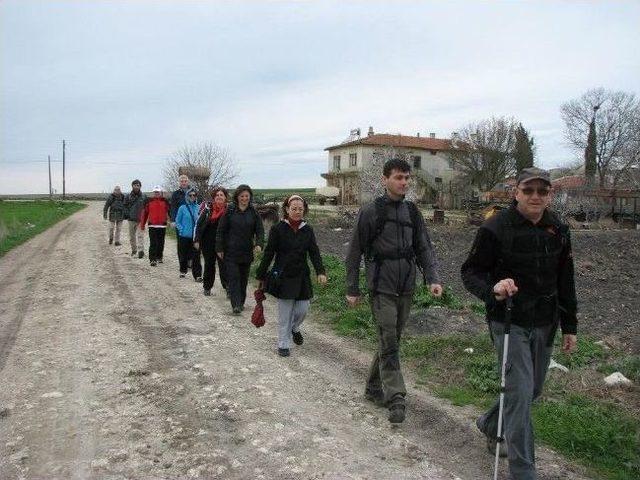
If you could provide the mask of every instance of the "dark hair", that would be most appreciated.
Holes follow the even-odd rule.
[[[141,184],[140,180],[136,179],[132,181],[131,185],[133,186],[137,184],[137,185],[141,186]]]
[[[245,191],[249,193],[250,197],[250,202],[254,194],[251,188],[251,187],[245,184],[240,184],[235,190],[233,196],[233,202],[238,205],[238,198],[241,193]]]
[[[394,158],[385,162],[383,169],[383,175],[388,178],[391,174],[393,170],[397,170],[404,173],[406,172],[410,172],[411,168],[409,164],[406,160],[399,158]]]
[[[216,195],[219,191],[223,193],[225,197],[225,199],[228,199],[228,192],[224,187],[220,186],[212,186],[209,191],[209,195],[210,195],[212,201],[214,200]]]
[[[301,196],[297,194],[293,194],[285,198],[285,199],[282,205],[282,209],[283,215],[284,218],[288,218],[288,214],[286,210],[292,200],[302,200],[304,209],[303,211],[303,215],[307,215],[309,209],[307,201]]]

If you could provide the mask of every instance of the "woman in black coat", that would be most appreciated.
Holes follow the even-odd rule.
[[[236,189],[233,196],[233,204],[229,205],[226,213],[221,217],[216,234],[216,250],[218,257],[223,260],[227,278],[228,286],[227,292],[230,300],[234,315],[239,315],[244,308],[246,297],[246,292],[251,264],[254,259],[254,253],[260,253],[264,242],[264,228],[260,216],[252,204],[253,191],[248,185],[239,185]]]
[[[279,324],[278,329],[278,355],[289,356],[291,337],[296,345],[302,345],[303,339],[300,327],[307,313],[313,293],[307,257],[310,258],[316,272],[318,282],[324,286],[327,280],[320,253],[313,230],[303,219],[308,210],[307,202],[299,195],[292,195],[283,202],[284,219],[271,228],[263,258],[256,272],[256,277],[259,281],[259,288],[264,288],[278,299]],[[276,256],[272,270],[266,271]]]
[[[194,247],[201,249],[204,259],[203,287],[205,296],[210,296],[214,284],[216,272],[216,261],[218,262],[220,281],[223,289],[227,289],[226,273],[223,267],[223,263],[221,259],[217,257],[215,247],[217,229],[221,219],[226,214],[227,208],[228,193],[226,189],[218,186],[211,189],[210,193],[211,201],[203,202],[203,206],[197,222]]]

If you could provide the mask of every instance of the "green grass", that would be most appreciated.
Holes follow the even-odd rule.
[[[44,231],[59,221],[87,206],[81,203],[73,202],[50,201],[0,201],[0,257],[13,248],[25,242],[36,235]]]
[[[606,478],[614,480],[631,480],[640,478],[640,422],[635,418],[631,418],[614,405],[596,401],[580,395],[569,395],[561,401],[542,401],[535,405],[532,413],[537,437],[569,458],[577,460],[599,472],[598,478]]]
[[[640,478],[640,421],[630,412],[596,396],[590,397],[588,389],[579,394],[573,394],[575,381],[583,376],[592,378],[597,372],[610,373],[618,370],[637,383],[640,376],[640,357],[606,349],[588,336],[579,336],[577,352],[570,356],[563,354],[559,349],[561,336],[557,334],[554,360],[570,368],[570,374],[551,373],[545,387],[544,397],[533,405],[533,418],[537,439],[569,458],[594,470],[596,478],[615,480],[628,480]],[[473,406],[484,410],[494,402],[499,390],[499,374],[496,356],[488,333],[474,335],[462,334],[444,336],[424,335],[405,337],[400,345],[405,367],[414,370],[417,383],[425,386],[457,406]],[[321,312],[321,316],[339,334],[365,339],[374,347],[376,339],[376,330],[368,303],[364,297],[361,305],[354,309],[347,309],[345,302],[345,264],[335,257],[325,256],[324,260],[331,283],[325,288],[315,288],[314,309]],[[419,288],[414,298],[414,308],[425,308],[439,306],[455,310],[468,309],[477,313],[484,313],[484,305],[463,303],[448,289],[442,299],[436,299],[425,289]],[[361,291],[365,291],[363,275],[361,273]],[[473,348],[473,354],[464,351]]]
[[[259,203],[272,202],[282,202],[288,195],[297,194],[303,197],[310,203],[316,203],[317,197],[315,193],[315,188],[285,188],[281,189],[253,189],[254,196],[254,200]]]

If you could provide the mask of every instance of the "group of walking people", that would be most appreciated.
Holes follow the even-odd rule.
[[[576,347],[577,309],[569,228],[548,208],[552,197],[549,172],[533,167],[518,172],[512,205],[484,222],[460,271],[466,288],[486,303],[488,326],[500,365],[508,332],[515,338],[505,360],[504,410],[498,402],[477,420],[478,429],[486,436],[490,450],[507,456],[512,480],[534,480],[536,476],[531,406],[542,390],[557,328],[562,330],[562,349],[570,354]],[[443,290],[434,249],[424,219],[415,204],[405,199],[411,176],[411,166],[400,158],[385,162],[382,178],[386,193],[360,208],[346,258],[346,305],[353,307],[362,301],[359,276],[363,257],[369,301],[378,336],[378,346],[371,363],[365,389],[365,399],[388,409],[388,420],[395,425],[404,421],[406,388],[400,366],[400,340],[405,327],[419,275],[433,296],[441,297]],[[253,192],[247,184],[238,186],[230,204],[226,189],[214,186],[201,204],[197,193],[183,176],[169,203],[158,186],[153,189],[153,198],[140,200],[140,181],[132,182],[132,192],[124,197],[118,187],[108,199],[103,214],[110,219],[109,240],[119,244],[118,209],[122,204],[129,227],[133,255],[143,256],[140,232],[149,227],[151,265],[161,262],[165,228],[176,225],[181,276],[185,276],[190,265],[195,280],[203,283],[204,295],[211,295],[217,266],[234,314],[239,315],[244,307],[251,263],[264,246],[263,222],[252,203]],[[328,281],[314,232],[307,222],[308,204],[300,195],[290,195],[282,204],[282,220],[272,226],[262,258],[256,271],[257,286],[278,299],[278,355],[290,356],[291,342],[301,346],[304,340],[300,327],[308,311],[313,292],[309,259],[321,286]],[[508,298],[513,305],[508,314],[504,304]],[[200,252],[204,258],[204,274],[200,270]]]

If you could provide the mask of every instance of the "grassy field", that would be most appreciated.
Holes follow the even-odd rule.
[[[614,371],[620,371],[637,384],[640,379],[640,358],[605,348],[590,338],[581,336],[578,350],[572,357],[562,354],[557,346],[553,359],[570,368],[569,374],[552,370],[549,374],[543,397],[534,405],[533,416],[537,439],[567,457],[592,469],[595,477],[616,480],[628,480],[640,478],[640,422],[634,402],[628,402],[636,393],[619,390],[618,395],[601,387],[599,378]],[[495,353],[488,334],[476,335],[429,336],[423,335],[404,338],[401,348],[404,367],[413,370],[419,383],[455,405],[472,405],[478,407],[478,412],[491,404],[498,394],[499,375]],[[325,256],[324,261],[331,281],[327,288],[315,288],[314,308],[339,334],[358,337],[374,349],[376,334],[371,313],[366,302],[354,309],[344,308],[345,280],[344,264],[337,257]],[[465,304],[448,291],[442,299],[435,299],[424,289],[414,297],[414,310],[438,304],[455,310],[470,309],[482,314],[483,306],[476,304]],[[464,351],[473,348],[473,354]]]
[[[76,202],[44,201],[0,201],[0,256],[4,255],[12,248],[23,243],[63,219],[87,206]]]

